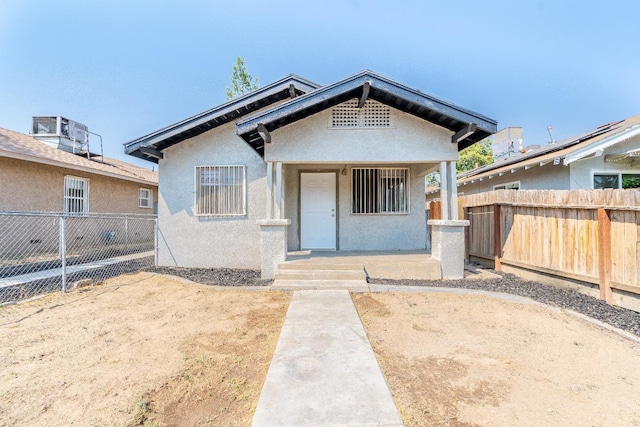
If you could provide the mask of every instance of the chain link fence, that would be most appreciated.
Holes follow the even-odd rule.
[[[53,213],[14,213],[0,212],[0,307],[24,301],[42,294],[59,291],[65,292],[80,286],[99,283],[108,278],[155,265],[156,216],[99,214],[76,216]]]

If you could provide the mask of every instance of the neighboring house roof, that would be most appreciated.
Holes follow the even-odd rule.
[[[125,153],[157,163],[158,158],[162,157],[161,150],[198,135],[214,128],[230,122],[244,115],[250,114],[274,103],[303,94],[316,89],[319,85],[296,75],[292,74],[268,85],[229,101],[221,105],[161,129],[131,141],[124,144]]]
[[[12,158],[37,163],[45,164],[100,175],[157,186],[158,180],[158,173],[123,161],[105,157],[86,158],[86,152],[82,155],[69,153],[52,147],[26,134],[6,129],[0,127],[0,157]]]
[[[459,174],[457,181],[458,186],[489,178],[545,165],[553,162],[557,164],[561,162],[566,165],[582,159],[602,155],[605,149],[634,137],[640,135],[640,114],[621,121],[609,123],[598,127],[591,131],[573,136],[559,142],[546,145],[534,150],[529,151],[522,155],[514,157],[476,169]],[[620,161],[627,158],[640,156],[640,146],[637,150],[605,156],[613,161]],[[438,191],[438,187],[428,187],[427,193]]]
[[[367,99],[373,99],[457,133],[455,142],[459,143],[458,148],[462,149],[496,132],[497,121],[411,88],[367,70],[327,86],[323,87],[295,75],[291,75],[269,85],[197,115],[124,144],[125,153],[155,162],[162,157],[161,150],[238,118],[236,133],[263,156],[265,139],[269,137],[269,132],[354,98],[360,98],[362,103]],[[258,112],[263,108],[289,98],[293,99]]]
[[[260,124],[269,132],[354,98],[360,98],[362,104],[367,99],[372,99],[443,127],[455,132],[461,131],[465,126],[474,123],[475,132],[465,136],[459,143],[460,150],[497,132],[497,122],[487,117],[403,85],[397,82],[367,70],[364,70],[347,78],[241,120],[237,124],[237,133],[257,150],[261,149],[265,141],[264,131],[259,129]]]

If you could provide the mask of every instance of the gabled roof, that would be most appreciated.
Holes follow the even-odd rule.
[[[481,180],[488,179],[508,173],[513,173],[519,170],[542,166],[551,163],[567,165],[573,162],[588,157],[602,155],[603,150],[618,143],[623,142],[640,134],[640,114],[618,122],[608,123],[588,132],[576,135],[556,143],[546,145],[534,150],[529,151],[524,154],[460,174],[457,180],[458,186]],[[627,153],[620,153],[615,157],[635,157],[639,154],[635,151]],[[430,193],[438,189],[434,187],[426,190]]]
[[[242,116],[249,114],[280,101],[303,94],[321,87],[317,84],[293,74],[275,82],[227,102],[221,105],[166,127],[131,141],[124,144],[125,153],[157,163],[163,149],[222,125],[235,120]]]
[[[462,149],[489,136],[497,131],[497,122],[487,117],[403,85],[397,82],[369,71],[365,70],[352,76],[243,119],[237,123],[237,134],[261,153],[264,143],[264,127],[269,132],[287,125],[351,99],[356,98],[372,99],[448,129],[454,132],[459,132],[472,123],[476,124],[476,131],[459,142],[459,149]],[[258,129],[259,125],[264,126],[259,133]]]
[[[102,175],[135,182],[157,186],[158,180],[157,172],[115,159],[105,157],[89,158],[84,155],[74,154],[57,149],[37,140],[31,136],[7,129],[0,128],[0,157],[12,158],[36,163],[45,164],[95,174]]]

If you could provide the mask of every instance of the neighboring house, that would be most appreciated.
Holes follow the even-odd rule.
[[[110,213],[153,214],[157,198],[157,173],[125,162],[92,154],[88,155],[86,150],[76,150],[77,155],[73,153],[74,148],[65,144],[69,139],[53,133],[39,140],[33,136],[6,129],[0,128],[0,211],[55,212],[63,212],[71,214]]]
[[[424,178],[427,173],[443,168],[451,172],[459,150],[496,132],[495,121],[368,71],[364,71],[325,87],[292,75],[212,109],[125,144],[125,153],[159,163],[159,233],[158,264],[167,266],[202,267],[261,268],[263,277],[273,277],[278,262],[285,260],[287,251],[306,250],[424,250],[426,242],[424,199]]]
[[[640,188],[640,114],[621,121],[607,124],[590,131],[527,152],[462,174],[457,176],[458,192],[466,195],[502,189],[516,189],[537,190],[541,189],[562,190],[610,188]],[[428,188],[427,193],[427,202],[438,197],[437,188]]]

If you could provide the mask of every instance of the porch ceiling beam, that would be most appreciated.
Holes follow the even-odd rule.
[[[139,149],[141,153],[142,153],[150,157],[152,157],[158,159],[163,159],[163,153],[155,149],[147,147],[140,147]]]
[[[476,123],[467,123],[464,127],[455,134],[452,137],[451,143],[456,144],[462,141],[473,134],[476,131],[477,125]]]
[[[363,91],[358,104],[358,108],[362,108],[365,104],[365,103],[368,98],[370,90],[371,82],[367,80],[367,81],[364,82],[363,87]]]
[[[260,135],[266,144],[271,143],[271,136],[264,124],[260,123],[258,123],[257,127],[257,131]]]

